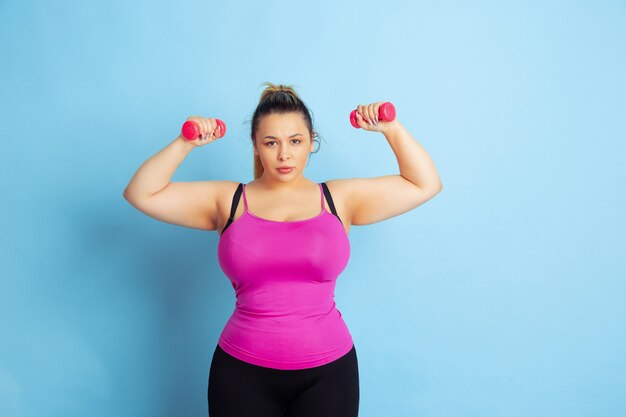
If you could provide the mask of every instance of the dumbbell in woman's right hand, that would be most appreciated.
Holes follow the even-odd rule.
[[[395,120],[396,114],[396,110],[394,105],[390,102],[385,102],[381,104],[378,110],[378,119],[384,122],[390,122]],[[356,114],[358,110],[353,110],[350,114],[350,121],[353,127],[360,128],[358,123]]]
[[[224,136],[226,132],[226,125],[222,120],[213,118],[207,118],[196,116],[190,116],[183,125],[181,131],[181,135],[186,141],[191,142],[197,145],[204,145]]]

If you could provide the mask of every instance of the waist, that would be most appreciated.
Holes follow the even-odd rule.
[[[334,306],[327,314],[317,315],[267,316],[250,315],[236,309],[226,324],[219,340],[219,344],[226,352],[239,359],[256,365],[279,369],[300,369],[323,365],[336,359],[348,352],[353,345],[352,337],[338,309]]]

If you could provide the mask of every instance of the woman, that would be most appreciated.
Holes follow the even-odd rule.
[[[254,181],[244,184],[232,181],[169,182],[174,172],[191,149],[215,142],[218,128],[215,118],[188,117],[201,127],[202,137],[190,143],[180,136],[142,165],[134,175],[124,193],[125,198],[137,209],[159,220],[188,227],[219,232],[218,260],[236,292],[236,308],[222,332],[212,358],[207,394],[209,415],[213,417],[332,417],[357,417],[359,402],[359,382],[356,350],[350,334],[334,302],[334,291],[337,278],[347,265],[350,253],[348,234],[351,225],[367,225],[399,215],[417,207],[438,193],[442,186],[431,158],[398,121],[382,122],[377,117],[381,102],[357,106],[357,122],[362,129],[384,134],[398,160],[400,174],[372,178],[338,179],[318,184],[304,177],[304,169],[314,148],[314,132],[309,110],[293,89],[287,86],[264,83],[268,86],[263,92],[251,122],[251,138],[254,150]]]

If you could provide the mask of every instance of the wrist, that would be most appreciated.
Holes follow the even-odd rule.
[[[388,122],[385,128],[382,132],[385,136],[391,135],[395,132],[399,130],[401,127],[400,123],[399,123],[396,118],[394,121]]]
[[[181,135],[179,135],[174,141],[174,142],[178,148],[182,151],[186,153],[190,152],[195,146],[195,145],[188,141]]]

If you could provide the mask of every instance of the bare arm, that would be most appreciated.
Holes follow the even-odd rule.
[[[348,196],[351,224],[358,225],[365,225],[388,219],[404,213],[417,207],[432,198],[442,190],[443,186],[432,159],[421,145],[417,142],[406,128],[397,120],[385,123],[380,126],[364,122],[362,116],[358,114],[358,122],[360,127],[367,130],[382,132],[397,158],[400,174],[369,178],[343,179],[329,182],[340,188],[344,189]],[[378,113],[378,105],[368,105],[366,115],[369,119],[375,120]]]
[[[133,206],[142,212],[158,220],[187,227],[206,230],[216,230],[217,204],[219,192],[225,182],[219,181],[170,182],[171,178],[178,167],[189,153],[196,145],[188,142],[179,136],[163,149],[144,162],[133,176],[123,193],[124,198]]]
[[[164,189],[170,182],[171,177],[188,154],[196,146],[187,142],[180,136],[179,136],[167,146],[143,163],[133,176],[122,195],[130,202],[147,198]]]

